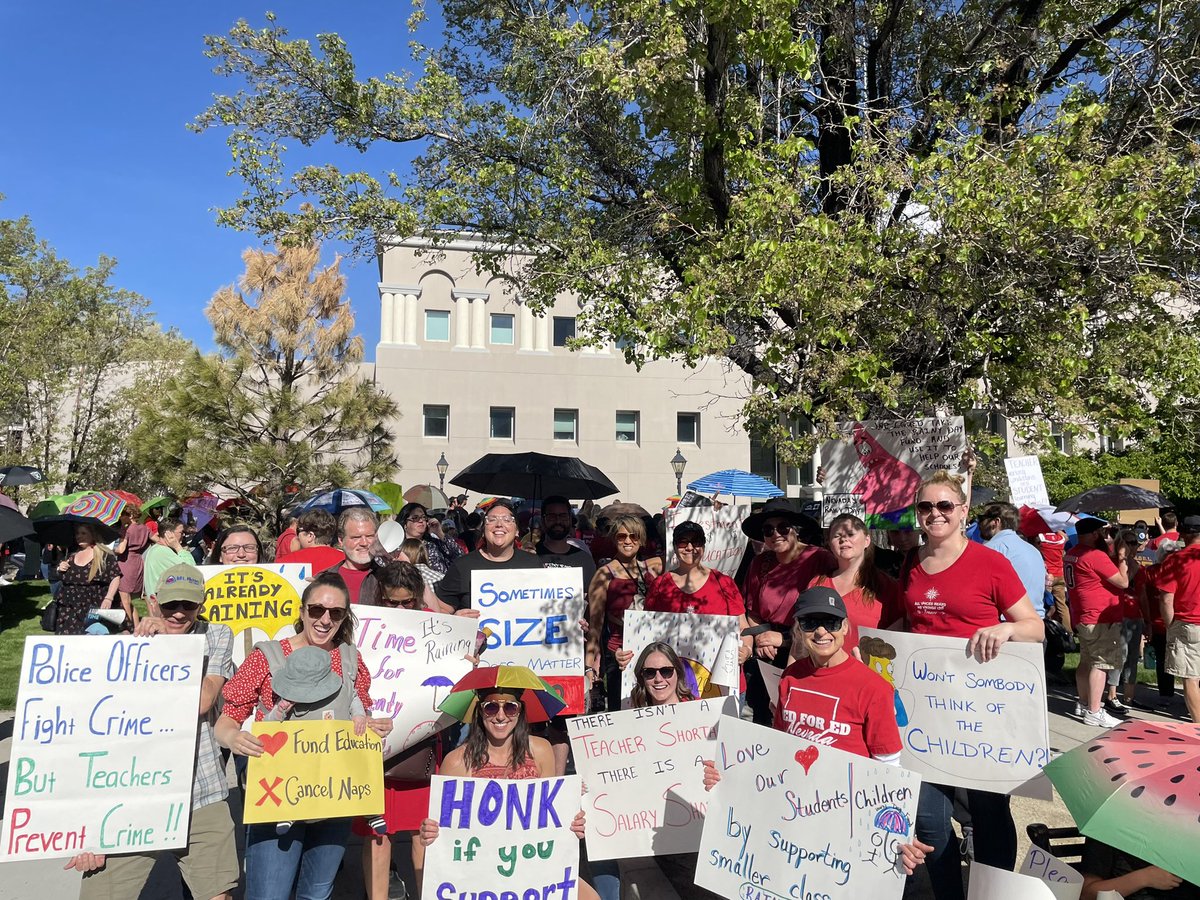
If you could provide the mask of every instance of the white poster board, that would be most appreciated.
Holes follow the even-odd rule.
[[[1044,658],[1041,644],[1006,642],[995,659],[981,664],[966,652],[967,640],[861,628],[859,646],[863,661],[893,685],[897,696],[896,711],[902,739],[902,765],[932,782],[1009,794],[1037,776],[1050,758]]]
[[[971,861],[967,900],[1077,900],[1081,893],[1082,883],[1066,886],[1067,890],[1062,894],[1055,891],[1052,885],[1036,877],[993,867]]]
[[[1018,457],[1006,457],[1004,462],[1010,489],[1010,502],[1017,507],[1026,505],[1036,508],[1049,506],[1050,502],[1040,464],[1040,459],[1034,455]]]
[[[18,682],[0,861],[70,857],[84,851],[107,854],[163,850],[187,845],[205,639],[200,635],[143,637],[41,636],[26,638]]]
[[[851,493],[824,493],[821,502],[821,526],[826,529],[838,516],[846,514],[854,515],[865,521],[866,513],[866,507],[863,495]]]
[[[732,696],[718,699],[648,707],[576,717],[566,720],[573,748],[576,770],[587,787],[583,800],[590,860],[643,857],[697,851],[709,796],[703,787],[703,759],[713,759],[719,717],[738,715],[737,701]]]
[[[906,882],[898,845],[911,842],[921,779],[911,772],[734,718],[720,719],[715,764],[722,779],[710,794],[695,882],[728,898],[827,897],[900,900]]]
[[[861,495],[866,515],[897,519],[914,501],[917,489],[923,479],[938,469],[962,472],[962,458],[966,448],[966,432],[963,417],[942,417],[891,421],[875,420],[839,424],[836,429],[850,439],[822,442],[820,452],[825,476],[823,487],[830,494]]]
[[[1058,900],[1079,900],[1084,879],[1082,875],[1071,866],[1041,848],[1031,845],[1017,869],[1018,874],[1036,878],[1046,883]]]
[[[706,541],[704,551],[703,564],[731,577],[736,575],[749,540],[741,529],[741,524],[750,513],[750,507],[743,505],[723,504],[719,509],[715,506],[693,507],[677,507],[666,510],[665,532],[668,538],[665,556],[665,570],[671,570],[677,563],[670,537],[675,527],[686,520],[696,522],[704,529]]]
[[[439,836],[425,851],[423,898],[466,897],[552,897],[556,900],[570,900],[578,896],[579,840],[569,829],[580,808],[581,781],[578,776],[544,779],[498,780],[432,776],[429,816],[439,823]]]
[[[701,696],[717,696],[720,688],[736,688],[739,682],[738,652],[740,629],[737,617],[687,613],[671,613],[640,610],[626,610],[623,621],[623,649],[633,651],[634,657],[622,673],[622,704],[626,707],[637,675],[634,670],[638,658],[647,644],[658,641],[670,645],[683,660],[686,677],[693,689],[699,688]]]
[[[494,569],[472,572],[471,607],[480,611],[478,628],[491,630],[484,649],[487,665],[523,665],[562,691],[567,713],[575,714],[584,712],[584,638],[580,625],[586,614],[586,600],[581,569],[577,567],[556,567],[540,569]]]
[[[356,634],[357,645],[371,676],[371,694],[376,703],[372,714],[391,718],[394,723],[392,732],[383,740],[385,759],[448,727],[455,721],[453,717],[439,711],[438,706],[447,697],[451,687],[473,667],[465,656],[474,652],[478,621],[469,618],[418,611],[358,605],[355,609],[359,624]]]

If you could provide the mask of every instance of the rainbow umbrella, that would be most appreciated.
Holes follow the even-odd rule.
[[[521,699],[524,703],[527,721],[533,723],[548,721],[567,706],[557,690],[524,666],[507,665],[477,668],[467,674],[456,683],[448,697],[441,703],[439,709],[463,722],[469,722],[473,717],[479,691],[498,690],[522,691]]]
[[[63,515],[94,519],[110,526],[116,525],[122,512],[128,504],[126,500],[113,491],[97,491],[85,495],[76,500],[63,510]]]

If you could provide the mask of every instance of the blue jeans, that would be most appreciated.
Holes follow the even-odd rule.
[[[245,861],[246,875],[245,900],[289,900],[295,883],[295,900],[326,900],[330,897],[351,829],[351,818],[339,818],[310,822],[295,822],[285,834],[277,834],[275,824],[254,824],[247,826]]]
[[[951,822],[955,787],[923,782],[920,788],[915,831],[917,839],[935,848],[925,861],[936,900],[963,900],[963,882],[959,847]],[[1016,828],[1010,812],[1008,795],[978,790],[967,790],[967,802],[972,821],[974,856],[981,863],[1010,871],[1015,868],[1017,847]]]

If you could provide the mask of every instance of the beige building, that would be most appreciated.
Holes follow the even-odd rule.
[[[544,316],[534,316],[507,282],[475,273],[470,251],[484,248],[479,241],[465,238],[438,252],[417,255],[429,242],[415,238],[394,243],[380,257],[381,328],[374,370],[376,383],[397,401],[402,416],[395,428],[400,484],[438,483],[435,464],[444,452],[450,477],[487,452],[537,452],[578,457],[604,471],[620,489],[616,497],[656,509],[677,487],[670,463],[678,448],[687,461],[683,482],[726,468],[751,469],[751,441],[737,419],[747,389],[744,375],[713,358],[692,369],[666,361],[650,362],[637,372],[612,345],[573,351],[565,345],[575,335],[579,304],[563,297]]]

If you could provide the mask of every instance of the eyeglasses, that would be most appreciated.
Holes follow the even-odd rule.
[[[188,612],[197,610],[202,605],[198,603],[181,600],[162,602],[158,604],[160,609],[168,613],[174,613],[182,610]]]
[[[614,540],[619,543],[628,543],[626,542],[636,543],[640,542],[640,538],[633,534],[625,532],[621,532],[614,535]]]
[[[687,547],[692,548],[703,548],[705,545],[705,541],[697,538],[683,538],[675,540],[674,544],[678,548],[683,548]]]
[[[935,503],[930,501],[921,501],[916,504],[916,508],[919,514],[923,515],[927,515],[933,512],[935,508],[940,513],[947,515],[952,512],[961,504],[959,503],[947,500],[940,500]]]
[[[422,523],[426,523],[429,519],[425,516],[410,516],[406,521],[406,523],[414,523],[418,524]]]
[[[406,607],[411,605],[415,606],[417,599],[412,592],[406,592],[407,596],[397,598],[385,592],[381,601],[384,605]]]
[[[776,535],[785,536],[794,531],[793,526],[786,524],[775,525],[767,524],[762,527],[762,533],[763,537],[771,537]]]
[[[231,545],[227,544],[222,546],[221,550],[222,554],[227,553],[234,555],[243,555],[257,552],[257,545],[252,544],[240,545]]]
[[[503,702],[497,701],[488,701],[482,704],[482,712],[485,717],[490,718],[496,717],[502,709],[504,713],[507,717],[514,718],[518,716],[522,708],[522,703],[519,701],[512,700]]]
[[[646,667],[642,669],[640,673],[643,681],[652,681],[656,673],[662,680],[668,680],[677,675],[677,669],[673,666],[667,666],[663,667]]]
[[[490,516],[485,519],[485,522],[490,525],[499,524],[511,524],[516,521],[514,517],[510,515],[505,515],[501,516]]]
[[[320,621],[327,613],[334,624],[342,622],[346,617],[348,613],[347,607],[327,607],[320,604],[308,604],[304,608],[309,617],[316,621]]]
[[[836,616],[816,615],[814,616],[806,616],[798,620],[798,625],[803,632],[812,633],[822,628],[831,634],[841,630],[845,620]]]

